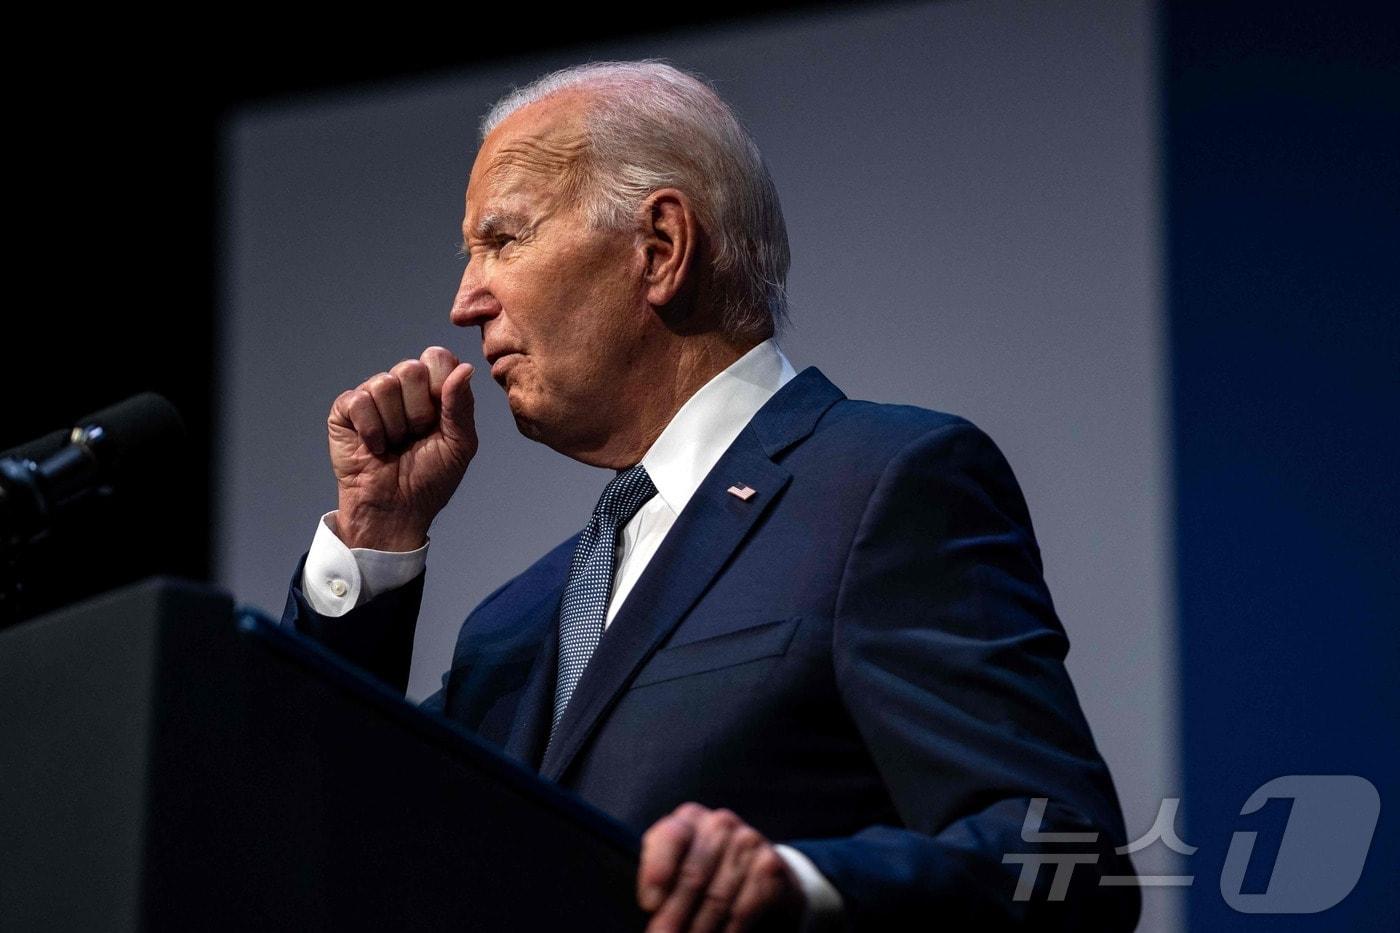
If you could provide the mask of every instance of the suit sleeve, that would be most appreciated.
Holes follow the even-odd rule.
[[[1009,466],[988,436],[966,421],[933,429],[905,446],[887,465],[868,503],[844,569],[836,610],[834,660],[838,688],[887,786],[903,826],[874,826],[852,837],[793,842],[842,893],[848,925],[856,929],[949,928],[975,923],[1000,928],[1131,930],[1136,922],[1140,902],[1136,886],[1099,886],[1100,875],[1131,875],[1131,865],[1112,850],[1124,842],[1124,827],[1112,782],[1092,738],[1062,661],[1069,645],[1051,603],[1025,504]],[[1015,897],[1026,855],[1072,855],[1067,889],[1054,897],[1054,862],[1041,866],[1029,898]],[[1044,842],[1022,834],[1033,799],[1047,798],[1043,817],[1033,831],[1081,834],[1078,842]]]
[[[420,573],[405,585],[381,594],[339,617],[322,616],[313,608],[301,588],[306,555],[302,556],[293,575],[281,623],[316,640],[332,651],[401,691],[407,690],[416,622],[421,604],[426,571]],[[426,708],[435,709],[441,704],[439,694],[421,704]]]

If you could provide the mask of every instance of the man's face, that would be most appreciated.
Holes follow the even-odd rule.
[[[475,160],[467,190],[463,233],[470,258],[451,312],[453,324],[481,327],[483,350],[494,380],[504,388],[518,427],[524,434],[574,457],[597,449],[626,400],[614,397],[619,379],[639,357],[646,342],[648,308],[641,287],[644,256],[633,233],[590,230],[578,204],[570,202],[562,188],[566,169],[582,148],[581,92],[559,94],[519,110],[489,134]]]

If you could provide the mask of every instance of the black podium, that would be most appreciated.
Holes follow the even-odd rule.
[[[645,920],[633,902],[638,841],[630,831],[441,718],[429,715],[301,636],[255,618],[235,618],[230,597],[207,586],[153,579],[0,633],[0,930],[289,930],[304,931],[641,929]]]

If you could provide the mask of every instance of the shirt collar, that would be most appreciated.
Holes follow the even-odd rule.
[[[675,514],[680,513],[705,477],[758,410],[788,381],[795,376],[795,370],[773,340],[768,339],[754,347],[696,391],[682,406],[656,440],[641,461],[661,497]]]

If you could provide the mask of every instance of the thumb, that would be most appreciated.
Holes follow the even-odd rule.
[[[474,416],[474,398],[470,386],[470,380],[475,368],[469,363],[460,363],[449,373],[442,385],[442,429],[445,437],[455,442],[462,442],[473,438],[475,433]]]

